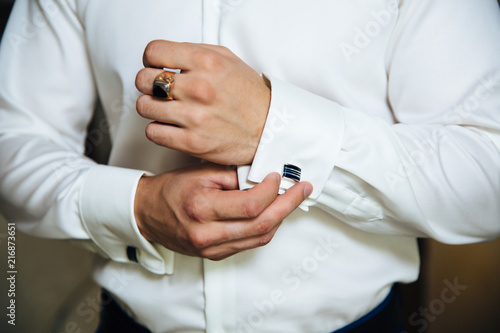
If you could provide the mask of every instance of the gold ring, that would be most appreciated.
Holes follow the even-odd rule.
[[[153,96],[160,98],[163,98],[167,100],[173,100],[174,73],[167,71],[163,71],[162,73],[158,74],[155,78],[153,86]]]

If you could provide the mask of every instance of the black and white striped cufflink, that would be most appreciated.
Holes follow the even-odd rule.
[[[283,172],[282,176],[283,178],[287,178],[295,181],[300,182],[301,176],[301,168],[291,164],[285,164],[283,168]]]

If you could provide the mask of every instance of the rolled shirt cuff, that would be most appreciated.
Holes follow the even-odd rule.
[[[86,176],[80,195],[80,212],[84,227],[92,240],[100,249],[100,253],[104,253],[111,259],[118,262],[129,263],[135,261],[149,271],[158,274],[173,274],[174,264],[174,253],[160,245],[152,243],[145,239],[138,229],[134,214],[134,200],[139,179],[148,172],[110,166],[98,165],[91,168]]]
[[[344,109],[336,103],[297,87],[267,74],[262,74],[271,88],[271,103],[268,115],[255,157],[251,166],[238,166],[238,176],[241,189],[247,189],[262,181],[269,173],[277,172],[283,175],[287,164],[300,168],[300,180],[310,182],[313,186],[313,191],[310,197],[302,204],[302,208],[313,205],[321,193],[334,167],[336,159],[339,153],[344,133]],[[283,192],[295,184],[295,181],[283,176],[279,191]]]

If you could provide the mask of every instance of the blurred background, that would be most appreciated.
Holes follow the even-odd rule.
[[[451,246],[428,240],[420,240],[422,259],[421,273],[418,281],[412,284],[403,286],[404,302],[404,312],[402,317],[407,333],[444,333],[448,332],[461,333],[500,333],[500,239],[493,242],[469,245]],[[100,290],[90,278],[91,254],[66,242],[36,238],[16,233],[16,327],[8,325],[4,310],[0,318],[0,332],[81,333],[93,333],[98,323],[99,297]],[[0,267],[2,271],[0,282],[0,308],[6,309],[8,300],[7,261],[7,221],[0,216]],[[109,145],[105,143],[93,147],[89,141],[88,154],[100,163],[106,163]],[[0,37],[13,2],[9,0],[0,0]],[[95,124],[101,119],[102,114],[98,112],[94,118]]]

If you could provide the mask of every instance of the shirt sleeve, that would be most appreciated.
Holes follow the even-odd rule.
[[[21,231],[40,237],[71,240],[110,259],[120,262],[136,261],[149,271],[159,274],[171,274],[173,270],[173,253],[159,245],[150,243],[141,235],[137,228],[133,210],[133,202],[138,181],[145,171],[124,169],[110,166],[98,165],[83,155],[87,127],[98,98],[84,37],[84,30],[72,5],[64,1],[36,1],[18,0],[15,4],[2,40],[0,52],[0,178],[0,197],[1,211],[10,221],[15,221]]]
[[[240,181],[244,188],[261,181],[270,172],[282,172],[284,164],[294,164],[302,169],[301,179],[312,182],[315,191],[303,205],[317,207],[350,225],[368,232],[433,238],[448,243],[467,243],[493,239],[500,235],[500,175],[499,171],[500,161],[500,61],[500,15],[497,0],[469,0],[417,1],[400,1],[398,20],[386,50],[387,100],[396,124],[391,124],[370,116],[370,110],[353,110],[267,75],[272,89],[272,101],[267,121],[254,161],[247,171],[240,170]],[[293,181],[283,181],[282,189],[292,186]]]

